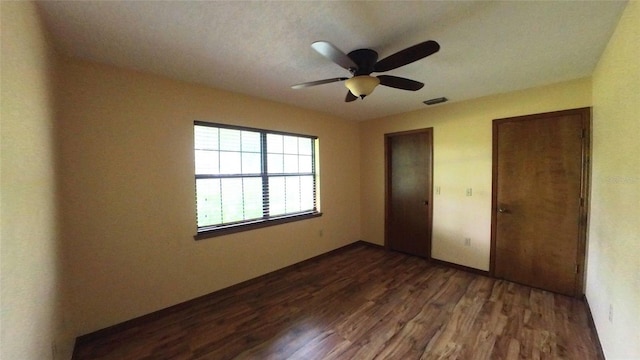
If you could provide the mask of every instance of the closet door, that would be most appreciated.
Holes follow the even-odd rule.
[[[386,203],[385,240],[387,248],[409,254],[429,258],[431,253],[432,189],[432,176],[433,128],[408,132],[385,135],[386,161]]]
[[[582,277],[585,248],[586,190],[589,108],[496,120],[493,123],[494,166],[493,183],[492,271],[496,277],[559,293],[576,296],[582,294]]]

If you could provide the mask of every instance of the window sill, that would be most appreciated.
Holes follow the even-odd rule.
[[[277,225],[323,216],[321,212],[309,212],[307,213],[303,213],[279,217],[266,220],[258,220],[246,223],[229,225],[226,226],[214,227],[207,229],[201,229],[194,237],[195,240],[199,240],[231,234],[241,232],[267,227]]]

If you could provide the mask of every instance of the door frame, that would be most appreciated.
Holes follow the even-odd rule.
[[[494,119],[492,123],[492,202],[490,258],[490,276],[495,277],[496,248],[497,204],[498,197],[497,190],[498,166],[498,126],[503,123],[541,119],[552,117],[572,115],[580,115],[582,122],[581,180],[580,192],[581,200],[581,206],[578,218],[579,231],[576,257],[577,261],[576,278],[574,286],[574,296],[579,297],[584,294],[586,254],[587,231],[589,218],[591,161],[591,125],[592,113],[590,107],[572,109],[506,118]]]
[[[385,160],[384,174],[385,184],[384,235],[384,248],[390,251],[389,233],[388,229],[389,227],[391,191],[390,192],[391,166],[391,152],[390,141],[393,137],[421,133],[426,133],[429,140],[429,144],[427,156],[430,158],[430,165],[428,178],[429,184],[427,191],[428,208],[426,221],[428,226],[427,249],[426,259],[431,259],[432,247],[433,221],[433,171],[434,165],[433,161],[434,157],[433,131],[433,127],[404,131],[384,134],[384,152]]]

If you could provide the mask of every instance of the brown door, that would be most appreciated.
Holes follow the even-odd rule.
[[[418,256],[429,258],[431,251],[431,236],[432,160],[432,128],[409,132],[390,134],[385,135],[386,159],[386,192],[387,196],[386,207],[385,244],[390,249]]]
[[[492,270],[496,277],[564,294],[577,296],[582,293],[582,266],[584,258],[584,228],[586,192],[586,160],[590,112],[587,108],[497,120],[493,121],[494,143]]]

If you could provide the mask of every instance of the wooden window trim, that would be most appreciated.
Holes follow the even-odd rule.
[[[209,238],[227,235],[245,231],[253,230],[267,227],[314,218],[322,216],[322,212],[313,211],[294,214],[292,214],[275,218],[265,219],[261,219],[249,222],[245,222],[237,224],[231,224],[224,226],[220,226],[210,229],[201,229],[194,237],[195,240],[201,240]]]

